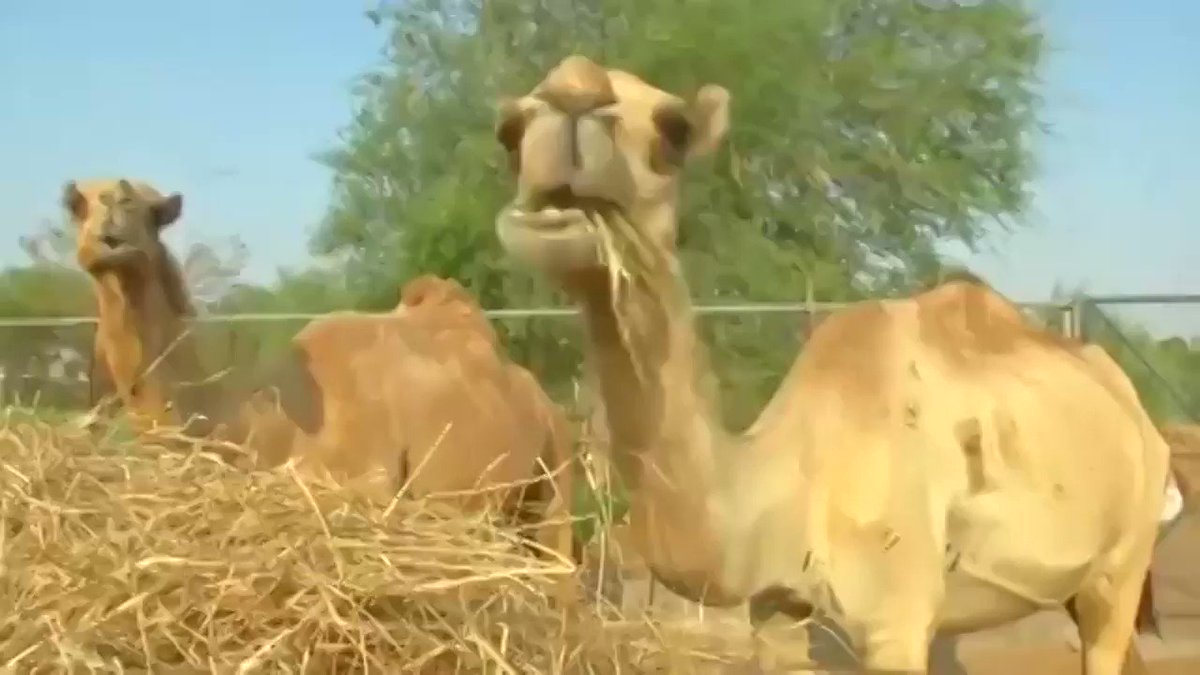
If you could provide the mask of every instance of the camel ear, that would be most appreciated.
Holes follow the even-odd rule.
[[[86,218],[87,212],[87,200],[78,189],[76,182],[72,180],[65,183],[62,190],[61,201],[62,206],[68,211],[76,223],[82,222]]]
[[[731,97],[727,89],[717,84],[707,84],[700,88],[692,105],[693,138],[688,151],[689,157],[698,157],[706,155],[715,150],[724,139],[729,128],[730,120],[729,106]]]
[[[155,227],[162,229],[176,221],[182,213],[182,194],[175,192],[159,200],[152,208]]]

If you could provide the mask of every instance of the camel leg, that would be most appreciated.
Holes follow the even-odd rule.
[[[1084,675],[1120,675],[1128,654],[1129,673],[1145,672],[1145,666],[1138,651],[1134,637],[1135,624],[1144,580],[1148,570],[1151,554],[1151,546],[1145,546],[1120,573],[1098,581],[1090,587],[1082,590],[1075,596],[1069,606],[1069,611],[1079,628],[1083,671]]]
[[[944,589],[940,566],[917,544],[904,555],[879,557],[873,560],[868,556],[843,561],[838,572],[846,575],[844,584],[833,590],[843,607],[843,627],[854,641],[859,652],[861,670],[866,673],[923,674],[927,672],[930,648],[934,633],[937,613]]]
[[[902,613],[894,620],[867,627],[862,639],[862,667],[864,673],[878,673],[924,675],[927,671],[931,637],[931,622],[912,613],[906,616]]]

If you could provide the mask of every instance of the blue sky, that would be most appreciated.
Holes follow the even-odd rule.
[[[267,280],[279,265],[304,263],[308,239],[329,198],[329,175],[311,156],[333,144],[352,111],[348,89],[354,77],[378,59],[383,35],[361,15],[366,3],[341,0],[168,2],[145,0],[5,0],[0,3],[0,177],[0,240],[13,241],[43,218],[56,216],[57,189],[67,177],[122,174],[142,177],[185,194],[187,215],[169,237],[178,244],[240,235],[251,251],[249,278]],[[1021,300],[1046,297],[1056,280],[1098,292],[1200,292],[1200,78],[1200,3],[1177,0],[1049,0],[1041,4],[1052,51],[1044,73],[1045,116],[1053,131],[1039,142],[1040,170],[1030,225],[1012,236],[993,237],[990,252],[964,259],[1006,292]],[[1200,326],[1199,306],[1170,310],[1191,325]],[[23,254],[15,246],[0,248],[0,265],[21,262]]]

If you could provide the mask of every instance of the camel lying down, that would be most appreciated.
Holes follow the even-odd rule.
[[[159,236],[183,212],[180,194],[163,195],[145,183],[116,179],[68,182],[62,199],[77,229],[77,260],[92,278],[100,315],[94,350],[105,383],[142,428],[186,423],[189,434],[224,438],[256,448],[260,467],[291,460],[348,478],[376,470],[386,476],[389,495],[403,486],[412,497],[487,489],[512,512],[539,503],[539,541],[565,558],[571,555],[571,526],[567,519],[573,477],[570,468],[571,440],[563,411],[548,398],[531,373],[510,361],[502,352],[497,335],[474,299],[456,282],[427,275],[406,283],[399,306],[389,314],[338,312],[313,320],[291,340],[290,349],[268,380],[249,391],[228,384],[202,363],[189,326],[194,313],[180,269]],[[457,498],[467,509],[482,506],[483,496],[462,494]]]

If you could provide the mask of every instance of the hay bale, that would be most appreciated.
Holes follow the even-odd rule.
[[[569,563],[531,556],[512,531],[497,527],[486,514],[466,515],[416,500],[374,501],[353,487],[301,476],[291,467],[255,472],[237,470],[208,453],[175,453],[153,443],[95,437],[82,429],[8,416],[0,420],[0,670],[142,670],[178,672],[597,672],[678,670],[677,656],[649,625],[603,623],[588,611],[558,612],[548,596],[561,575],[577,573]]]

